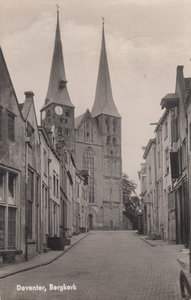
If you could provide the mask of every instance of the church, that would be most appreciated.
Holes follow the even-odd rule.
[[[57,20],[54,49],[47,93],[44,104],[41,110],[41,126],[45,128],[56,148],[57,152],[61,155],[63,147],[68,150],[71,154],[78,170],[82,172],[88,171],[88,196],[89,200],[88,221],[89,229],[98,229],[115,230],[122,228],[122,179],[121,136],[121,117],[118,111],[113,98],[107,56],[104,27],[104,21],[102,27],[102,36],[100,57],[95,98],[91,112],[88,108],[81,116],[75,116],[75,109],[74,100],[71,100],[67,88],[67,83],[62,46],[59,19],[59,11],[57,11]]]

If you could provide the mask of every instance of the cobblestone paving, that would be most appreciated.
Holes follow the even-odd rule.
[[[1,300],[17,299],[21,300],[32,299],[43,299],[55,300],[57,299],[76,300],[154,300],[158,299],[163,300],[181,300],[179,288],[179,279],[180,265],[177,261],[178,250],[177,246],[160,246],[152,247],[130,231],[94,232],[83,240],[58,260],[47,266],[32,270],[0,280]],[[53,291],[49,291],[49,284],[53,284],[56,286],[68,285],[72,286],[73,284],[77,286],[77,291],[61,291],[57,290]],[[39,291],[16,291],[16,285],[29,286],[45,286],[47,292]]]

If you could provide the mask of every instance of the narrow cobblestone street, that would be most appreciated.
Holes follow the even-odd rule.
[[[181,300],[179,288],[179,278],[180,266],[176,258],[180,247],[166,245],[153,247],[143,241],[140,237],[135,235],[132,231],[106,231],[104,232],[93,232],[57,260],[46,266],[11,276],[0,281],[1,300],[17,299],[21,300],[32,299],[61,299],[98,300],[145,300],[154,300],[158,299],[163,300]],[[61,291],[57,290],[53,291],[49,291],[49,283],[56,286],[71,285],[76,286],[78,290],[68,291]],[[45,286],[47,292],[41,291],[17,291],[17,285],[26,286]]]

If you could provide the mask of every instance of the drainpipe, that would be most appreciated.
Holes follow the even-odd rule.
[[[186,195],[188,200],[187,205],[188,203],[188,210],[187,223],[189,219],[188,230],[189,230],[188,234],[189,242],[188,240],[189,254],[189,271],[191,274],[191,224],[190,220],[191,212],[191,206],[189,200],[190,199],[189,194],[189,189],[190,171],[189,165],[190,161],[190,158],[188,154],[189,152],[189,145],[190,143],[188,141],[188,125],[189,127],[188,120],[188,115],[186,115],[186,122],[187,126],[186,133],[187,153],[187,191]]]
[[[28,261],[28,231],[27,221],[28,217],[27,208],[28,210],[27,193],[28,177],[28,147],[27,140],[25,140],[25,260]]]

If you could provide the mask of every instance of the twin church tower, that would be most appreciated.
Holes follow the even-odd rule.
[[[88,170],[89,174],[89,190],[88,194],[89,202],[89,209],[88,216],[90,229],[120,229],[122,226],[122,186],[121,177],[122,171],[121,148],[121,118],[113,99],[106,50],[104,28],[104,22],[102,32],[102,42],[95,99],[91,113],[87,108],[85,113],[75,118],[74,107],[69,95],[67,88],[67,83],[62,48],[59,20],[59,13],[57,10],[57,22],[54,49],[48,89],[44,105],[41,110],[41,125],[46,129],[49,134],[51,133],[53,142],[59,154],[64,149],[70,151],[79,170]]]

